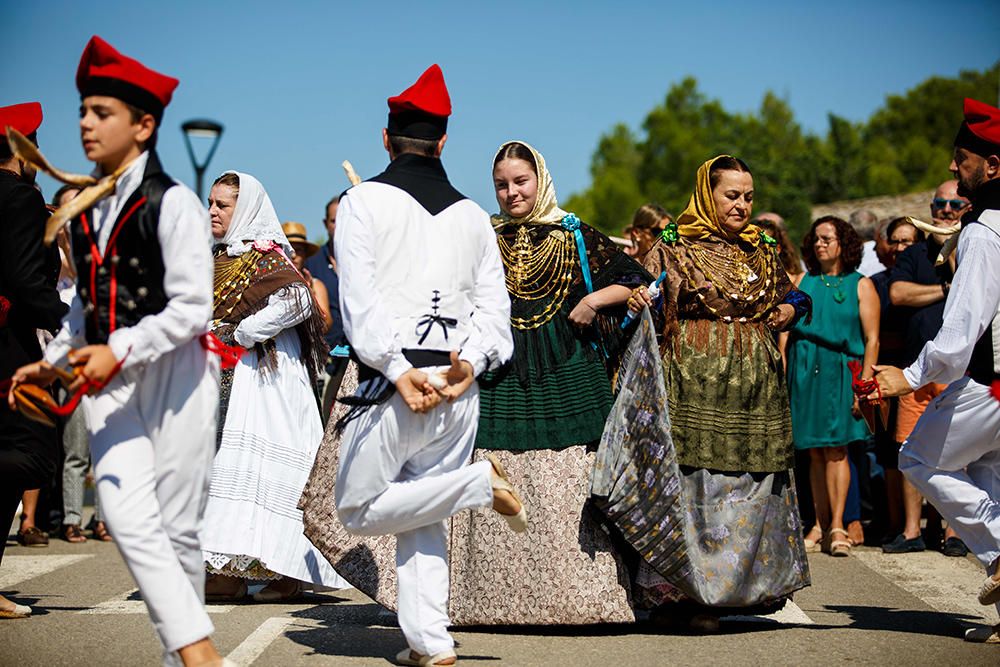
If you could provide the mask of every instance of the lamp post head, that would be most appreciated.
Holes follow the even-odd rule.
[[[220,123],[206,119],[193,119],[183,122],[181,127],[185,135],[214,138],[219,136],[223,133],[224,127]]]
[[[184,134],[185,143],[189,157],[194,168],[196,180],[196,192],[201,200],[203,189],[203,175],[217,148],[224,128],[220,123],[206,119],[192,119],[182,123],[181,128]],[[211,140],[211,145],[202,163],[197,160],[191,142],[191,137],[203,137]]]

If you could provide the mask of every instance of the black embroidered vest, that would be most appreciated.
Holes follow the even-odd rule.
[[[1000,379],[1000,321],[998,316],[983,333],[975,345],[966,374],[977,382],[988,386],[995,380]],[[963,221],[966,225],[976,220],[1000,236],[1000,230],[993,224],[984,223],[979,219],[985,210],[1000,210],[1000,180],[993,180],[981,185],[973,198],[973,208],[963,216]]]
[[[71,231],[74,258],[78,272],[78,293],[85,307],[85,333],[88,344],[106,344],[111,333],[118,329],[134,326],[145,316],[160,313],[168,302],[163,283],[165,272],[157,231],[163,194],[176,183],[162,171],[156,152],[150,151],[141,184],[126,202],[114,224],[103,255],[100,251],[92,224],[92,211],[87,211],[72,222]]]

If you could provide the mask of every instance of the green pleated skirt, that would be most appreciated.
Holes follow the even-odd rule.
[[[604,367],[597,355],[577,341],[574,352],[568,359],[543,374],[529,373],[529,377],[539,378],[522,383],[516,373],[511,372],[492,377],[488,374],[480,387],[480,417],[476,447],[483,449],[516,451],[563,448],[574,445],[597,443],[600,438],[613,401],[611,386]]]

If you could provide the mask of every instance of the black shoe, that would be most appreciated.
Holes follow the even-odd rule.
[[[965,557],[969,552],[969,550],[962,540],[956,537],[950,537],[945,540],[942,552],[945,556],[954,557]]]
[[[896,538],[889,542],[882,545],[883,552],[893,554],[919,552],[926,550],[926,546],[922,536],[911,539],[907,539],[904,534],[900,533]]]

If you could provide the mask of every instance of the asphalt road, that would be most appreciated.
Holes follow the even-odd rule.
[[[995,609],[979,606],[974,596],[983,575],[974,560],[948,558],[936,553],[887,556],[878,550],[861,548],[846,560],[815,553],[811,559],[813,586],[796,595],[794,603],[773,617],[724,618],[720,634],[703,636],[669,633],[647,624],[618,626],[560,627],[461,628],[455,632],[461,666],[486,665],[601,667],[612,665],[816,665],[841,664],[1000,666],[1000,645],[974,645],[961,640],[965,628],[997,622]],[[36,609],[32,619],[0,621],[0,665],[22,667],[72,665],[159,665],[160,651],[144,607],[114,545],[92,541],[77,546],[54,538],[46,550],[9,546],[0,571],[0,591]],[[210,605],[215,628],[218,648],[242,665],[386,666],[405,644],[392,616],[355,590],[315,595],[293,604]]]

